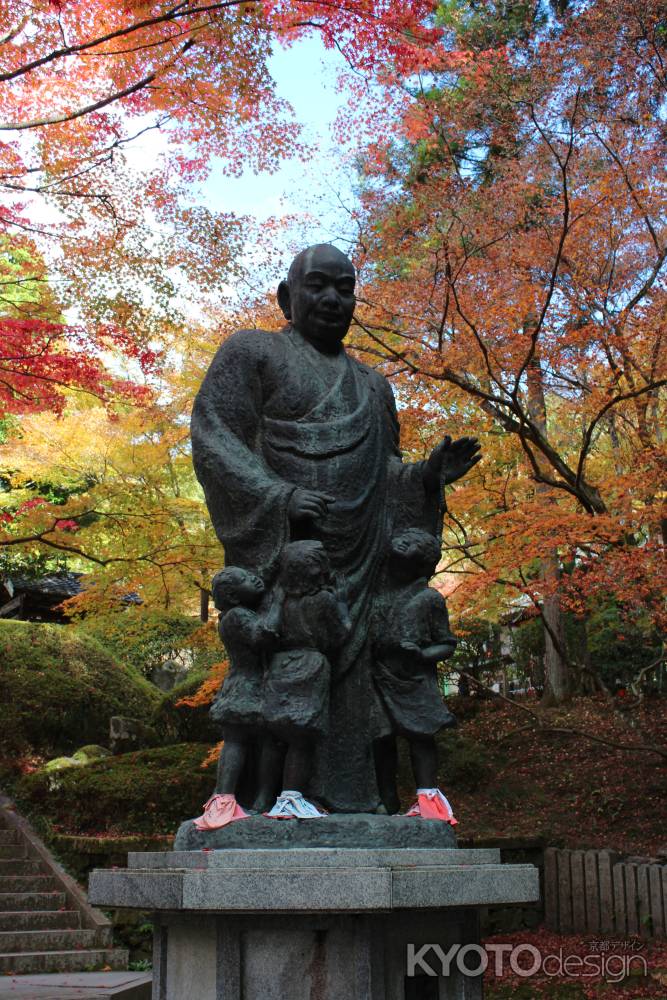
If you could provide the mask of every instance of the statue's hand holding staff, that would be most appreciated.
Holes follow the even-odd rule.
[[[423,471],[425,487],[430,491],[454,482],[466,475],[481,458],[481,446],[476,438],[466,437],[453,441],[450,436],[446,436],[442,442],[434,449],[425,464]]]
[[[329,505],[335,502],[335,498],[327,494],[312,490],[301,488],[296,488],[290,499],[287,510],[288,516],[291,521],[306,519],[318,520],[326,515]]]

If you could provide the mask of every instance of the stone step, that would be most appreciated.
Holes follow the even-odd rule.
[[[8,876],[39,875],[45,874],[44,867],[39,860],[24,858],[14,859],[0,859],[0,878]]]
[[[42,874],[40,875],[27,875],[15,874],[8,876],[0,876],[0,896],[7,893],[38,892],[47,892],[55,890],[57,886],[56,880],[51,876]]]
[[[22,841],[17,831],[8,829],[0,829],[0,845],[7,845],[18,844]]]
[[[20,843],[0,843],[0,859],[24,859],[26,856],[26,848],[24,844]]]
[[[111,946],[110,932],[101,939],[100,932],[92,929],[61,929],[25,930],[18,929],[12,931],[0,932],[0,955],[8,953],[54,951],[66,951],[84,949],[92,949]]]
[[[92,971],[96,969],[108,968],[112,970],[127,970],[128,958],[128,951],[124,949],[91,949],[89,950],[68,950],[48,952],[25,952],[0,954],[0,974],[15,974]]]
[[[78,929],[80,925],[80,917],[78,911],[72,910],[56,909],[58,910],[29,910],[0,912],[0,932],[24,929],[28,931],[46,929]]]
[[[59,909],[65,906],[66,898],[64,892],[15,892],[0,894],[0,911],[35,910]]]

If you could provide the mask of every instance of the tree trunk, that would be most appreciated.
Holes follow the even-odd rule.
[[[203,624],[209,620],[209,591],[204,588],[200,588],[200,619]]]
[[[557,586],[560,573],[558,554],[555,552],[541,561],[540,573],[548,592],[544,599],[542,608],[545,636],[545,649],[544,666],[545,670],[543,704],[556,705],[567,701],[570,696],[569,666],[567,661],[564,623]],[[527,367],[528,409],[531,418],[538,426],[542,434],[547,437],[547,415],[540,356],[536,353]],[[536,483],[536,492],[542,495],[543,502],[547,504],[555,502],[550,495],[550,488],[544,484]],[[526,332],[530,330],[534,320],[528,319],[524,325]],[[539,454],[535,459],[540,464]]]
[[[569,666],[564,654],[566,643],[563,615],[557,589],[543,600],[543,612],[545,647],[544,662],[544,692],[541,704],[548,706],[558,705],[567,701],[571,695],[570,686]],[[541,576],[550,589],[559,576],[559,559],[555,556],[542,561]]]

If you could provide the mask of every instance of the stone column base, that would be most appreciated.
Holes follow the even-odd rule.
[[[425,975],[426,970],[443,971],[436,952],[419,955],[423,945],[437,942],[446,954],[451,945],[479,942],[476,912],[456,910],[432,915],[410,912],[389,915],[267,916],[226,917],[159,914],[155,938],[153,1000],[184,1000],[189,997],[205,1000],[437,1000],[477,1000],[482,997],[481,977],[464,977],[453,961],[447,977]],[[469,968],[479,964],[474,955],[469,960]]]
[[[478,907],[497,903],[530,902],[539,896],[537,870],[531,865],[501,865],[496,850],[362,849],[306,848],[299,850],[247,850],[187,851],[130,855],[128,870],[97,870],[91,875],[90,898],[97,905],[155,910],[153,1000],[391,1000],[481,1000],[481,977],[464,974],[479,967],[479,953],[474,947],[459,957],[456,947],[479,943]]]

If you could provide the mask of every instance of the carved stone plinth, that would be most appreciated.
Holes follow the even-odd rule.
[[[127,870],[97,870],[90,877],[90,899],[96,905],[154,910],[155,918],[153,1000],[181,1000],[194,995],[200,1000],[480,1000],[482,993],[481,978],[466,976],[453,961],[446,976],[413,975],[425,971],[423,963],[412,961],[424,945],[437,945],[446,953],[451,946],[478,943],[478,907],[501,903],[524,903],[538,898],[538,871],[531,865],[501,865],[496,850],[305,848],[299,849],[238,849],[131,854]],[[426,955],[427,967],[438,969],[438,957]]]
[[[399,816],[337,813],[317,821],[308,820],[278,821],[257,815],[215,830],[201,831],[196,828],[192,819],[182,823],[176,835],[174,846],[176,851],[225,850],[229,848],[294,849],[313,848],[360,849],[383,848],[391,849],[412,848],[445,849],[456,848],[456,835],[450,823]]]

